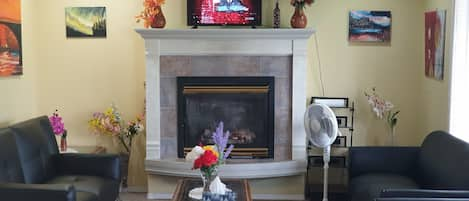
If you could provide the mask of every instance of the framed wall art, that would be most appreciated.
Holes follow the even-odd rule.
[[[358,10],[353,10],[349,12],[349,34],[348,38],[350,42],[390,42],[391,38],[391,11],[380,11]]]
[[[425,13],[425,75],[430,78],[433,78],[437,80],[444,80],[444,64],[445,42],[445,32],[446,10],[436,10],[434,11],[430,11]]]
[[[0,77],[3,77],[23,74],[23,66],[22,46],[21,23],[22,22],[21,15],[21,0],[9,0],[7,1],[0,1]]]
[[[66,33],[67,38],[81,38],[85,37],[98,38],[106,37],[107,33],[106,24],[106,7],[69,7],[65,9]]]

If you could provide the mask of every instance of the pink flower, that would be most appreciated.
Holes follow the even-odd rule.
[[[64,123],[62,122],[62,118],[59,116],[58,111],[57,109],[56,112],[54,112],[52,116],[49,117],[49,120],[51,124],[53,131],[55,135],[62,135],[65,131]]]

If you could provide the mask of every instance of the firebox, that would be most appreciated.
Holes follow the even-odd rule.
[[[213,144],[212,135],[219,121],[224,122],[224,130],[229,130],[231,134],[229,140],[229,144],[233,144],[235,147],[231,154],[231,158],[273,158],[274,154],[274,92],[275,82],[274,77],[178,77],[177,80],[178,101],[177,105],[178,133],[178,157],[183,158],[194,146],[199,144],[208,145]]]

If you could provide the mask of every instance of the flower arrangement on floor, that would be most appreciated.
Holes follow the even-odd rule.
[[[397,126],[398,117],[397,117],[400,112],[400,110],[393,111],[394,105],[390,102],[385,100],[377,94],[376,89],[374,88],[373,87],[371,93],[367,93],[365,90],[365,95],[367,98],[369,104],[372,108],[373,111],[379,119],[381,119],[385,118],[388,129],[391,136],[391,145],[394,145],[395,130],[396,124]]]
[[[143,116],[137,116],[135,120],[130,121],[125,125],[120,113],[118,111],[117,107],[113,104],[103,112],[95,112],[92,118],[88,122],[90,130],[95,134],[100,134],[115,137],[117,137],[129,155],[131,151],[132,141],[135,136],[144,130],[143,122],[144,118]]]
[[[220,122],[217,127],[215,132],[212,135],[212,139],[215,145],[199,146],[195,146],[186,156],[186,161],[192,161],[193,165],[192,169],[200,169],[201,174],[203,178],[204,183],[204,187],[203,189],[205,192],[210,191],[214,191],[210,187],[210,183],[217,178],[217,167],[225,163],[225,161],[235,146],[231,145],[227,148],[230,133],[229,131],[223,132],[223,128],[224,126],[223,122]]]
[[[161,7],[165,2],[165,0],[144,0],[143,3],[144,8],[139,15],[135,16],[137,24],[141,20],[143,20],[145,28],[154,27],[153,25],[155,24],[156,16],[160,15],[162,11],[161,12]]]
[[[67,135],[67,131],[65,128],[62,117],[58,114],[58,110],[57,109],[49,118],[50,123],[52,127],[54,134],[61,137],[60,146],[60,151],[66,151],[67,149],[67,144],[66,139]]]

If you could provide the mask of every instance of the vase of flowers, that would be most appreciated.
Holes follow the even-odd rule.
[[[220,122],[217,127],[215,131],[212,135],[212,139],[215,145],[199,146],[195,146],[186,156],[186,160],[194,163],[192,169],[196,169],[200,170],[203,182],[203,192],[209,192],[211,191],[210,187],[212,182],[217,179],[218,175],[218,167],[223,164],[235,146],[231,145],[227,148],[230,131],[223,132],[223,128],[224,126],[223,122]]]
[[[365,96],[367,97],[367,100],[370,105],[371,106],[373,111],[379,119],[383,119],[385,118],[388,133],[390,138],[389,143],[391,146],[395,145],[395,128],[397,124],[398,119],[397,115],[401,112],[398,110],[393,110],[394,106],[391,102],[387,101],[378,95],[375,88],[372,88],[372,89],[371,93],[365,92]]]
[[[52,127],[54,134],[61,137],[60,144],[60,150],[61,152],[65,152],[67,149],[67,141],[66,139],[67,135],[67,131],[64,126],[62,119],[58,113],[58,110],[56,110],[49,118],[50,123]]]
[[[161,8],[161,7],[165,2],[165,0],[144,0],[143,2],[144,10],[138,15],[136,17],[137,22],[140,22],[140,20],[144,20],[144,27],[147,28],[151,27],[152,28],[164,28],[166,24],[166,20]]]
[[[116,106],[113,104],[103,112],[95,112],[92,118],[88,121],[89,127],[92,133],[99,134],[112,137],[116,137],[124,148],[125,151],[121,153],[121,159],[122,183],[123,187],[127,187],[128,160],[131,153],[131,149],[133,138],[144,130],[143,122],[144,118],[143,116],[138,116],[133,120],[129,121],[125,124]]]
[[[305,14],[304,13],[304,9],[305,5],[311,6],[310,5],[315,1],[313,0],[291,0],[290,3],[291,5],[295,7],[295,10],[290,22],[291,22],[291,27],[294,28],[305,28],[307,24],[307,18]]]

